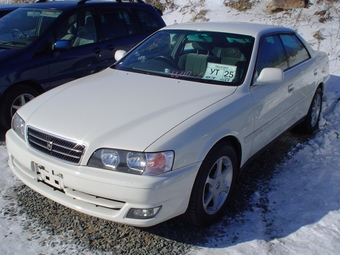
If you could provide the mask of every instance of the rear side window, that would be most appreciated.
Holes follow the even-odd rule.
[[[280,35],[282,41],[286,52],[290,68],[291,67],[297,65],[305,61],[310,58],[310,56],[307,50],[300,40],[293,34],[283,34],[285,35]]]
[[[158,20],[153,14],[143,10],[136,9],[135,11],[137,14],[139,20],[140,28],[141,26],[142,33],[151,33],[156,31],[157,30],[163,26],[160,24],[159,24]]]
[[[136,34],[136,30],[132,21],[130,14],[125,10],[113,9],[115,10],[102,11],[104,10],[101,11],[100,18],[105,38],[107,40],[124,37]]]

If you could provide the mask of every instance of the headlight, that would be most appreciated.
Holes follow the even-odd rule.
[[[133,152],[111,149],[100,149],[95,151],[88,162],[88,166],[129,173],[135,174],[154,175],[164,173],[171,170],[172,168],[174,157],[174,152],[170,151],[151,153]]]
[[[12,119],[12,128],[18,136],[25,140],[25,122],[16,112]]]

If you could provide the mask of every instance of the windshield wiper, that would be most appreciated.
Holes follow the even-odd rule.
[[[5,42],[1,42],[0,40],[0,48],[4,49],[8,49],[10,47],[6,47],[7,43]]]
[[[28,44],[24,42],[21,42],[14,41],[10,42],[0,42],[0,45],[3,46],[27,46]]]

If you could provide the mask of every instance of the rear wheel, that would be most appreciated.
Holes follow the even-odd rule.
[[[19,108],[39,95],[39,92],[33,88],[29,86],[25,85],[20,85],[10,90],[5,94],[4,95],[3,99],[0,105],[0,123],[5,129],[9,129],[11,124],[11,119],[12,117]]]
[[[318,88],[314,95],[308,112],[303,122],[297,126],[297,130],[302,133],[309,134],[313,133],[313,132],[319,128],[319,122],[322,109],[322,89]]]
[[[186,220],[190,223],[201,227],[209,225],[218,219],[223,215],[233,189],[238,170],[236,153],[232,146],[228,143],[218,145],[209,152],[202,164],[200,168],[193,187],[189,204],[185,216]]]

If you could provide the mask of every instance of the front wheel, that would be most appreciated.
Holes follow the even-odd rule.
[[[25,85],[20,85],[12,89],[5,94],[1,103],[0,104],[0,123],[5,129],[9,129],[11,124],[11,119],[12,117],[19,108],[39,95],[39,92],[33,88],[29,86]]]
[[[222,216],[230,198],[238,170],[237,157],[236,153],[232,146],[228,143],[218,145],[209,152],[202,164],[200,168],[193,187],[188,208],[184,216],[188,222],[194,225],[202,227],[209,225],[214,222]]]

